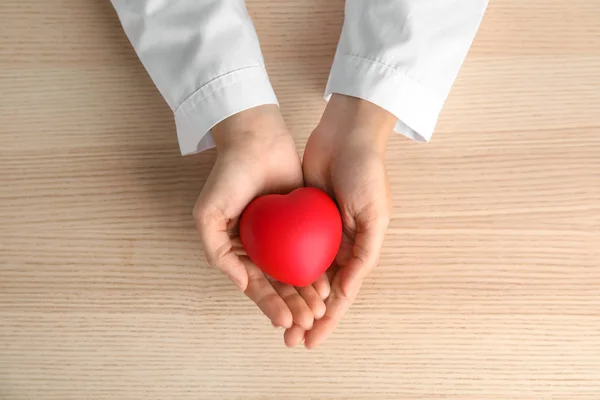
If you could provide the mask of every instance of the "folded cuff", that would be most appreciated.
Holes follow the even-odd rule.
[[[218,123],[230,116],[242,111],[265,104],[278,104],[277,99],[271,85],[264,66],[258,65],[233,71],[211,81],[198,90],[174,111],[179,144],[182,155],[186,155],[200,152],[215,146],[210,130]]]
[[[414,140],[421,141],[429,141],[432,135],[445,99],[425,88],[409,76],[391,67],[376,61],[351,55],[343,55],[337,54],[331,70],[325,93],[325,99],[328,100],[333,93],[346,95],[361,98],[380,106],[398,118],[394,130]]]

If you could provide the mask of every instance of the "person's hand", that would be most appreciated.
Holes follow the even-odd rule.
[[[217,149],[217,159],[194,208],[194,216],[209,265],[221,269],[249,298],[253,300],[274,325],[289,328],[294,324],[305,329],[311,329],[315,318],[320,318],[325,312],[324,298],[329,295],[329,283],[325,275],[311,286],[296,289],[292,286],[269,280],[259,268],[246,256],[238,236],[238,222],[242,212],[255,197],[270,193],[286,193],[303,185],[302,168],[295,144],[284,123],[277,105],[264,105],[241,112],[216,125],[212,130]]]
[[[386,141],[394,126],[396,119],[393,115],[373,104],[361,99],[340,95],[333,95],[329,102],[318,126],[311,135],[307,143],[303,160],[304,184],[320,188],[330,194],[338,203],[342,217],[344,231],[342,243],[336,258],[327,273],[331,283],[331,290],[326,302],[325,316],[315,322],[309,331],[298,325],[286,330],[284,337],[285,345],[292,347],[304,340],[306,348],[312,348],[322,342],[330,335],[357,295],[363,280],[377,263],[390,215],[390,191],[384,160]]]

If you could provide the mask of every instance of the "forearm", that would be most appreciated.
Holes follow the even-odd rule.
[[[375,1],[347,0],[344,25],[326,90],[326,96],[336,93],[362,98],[378,105],[396,116],[395,130],[417,140],[428,141],[432,134],[440,112],[474,37],[487,5],[487,0],[379,0]]]
[[[341,143],[351,141],[364,146],[370,147],[380,153],[384,153],[387,140],[393,129],[397,119],[394,115],[383,108],[369,101],[355,97],[338,94],[333,94],[327,105],[319,124],[317,130],[335,133],[344,137],[337,138]]]
[[[112,0],[127,35],[141,60],[157,87],[174,113],[181,150],[184,155],[212,147],[213,143],[210,131],[217,123],[234,114],[264,104],[278,104],[267,76],[257,36],[243,0],[189,0],[167,1],[139,0]]]
[[[267,143],[282,137],[289,137],[290,135],[277,105],[261,105],[238,113],[225,119],[213,127],[212,133],[218,151],[228,148],[235,147],[245,148],[249,152],[263,152],[266,150],[260,147]]]

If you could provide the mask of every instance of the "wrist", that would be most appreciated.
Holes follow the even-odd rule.
[[[360,141],[365,145],[369,145],[382,152],[385,151],[385,147],[388,138],[392,131],[397,119],[393,114],[371,102],[360,98],[338,94],[333,94],[327,105],[317,129],[322,131],[335,132],[340,135],[339,140],[349,141],[350,140]]]
[[[265,144],[274,142],[290,136],[289,132],[282,117],[278,106],[273,104],[265,104],[242,111],[231,116],[220,122],[212,128],[212,133],[218,152],[239,148],[249,152],[254,148],[264,148]]]

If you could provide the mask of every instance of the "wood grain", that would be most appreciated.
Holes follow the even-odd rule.
[[[368,279],[355,306],[328,343],[313,351],[284,349],[281,335],[222,275],[206,266],[194,229],[190,211],[215,158],[214,152],[180,158],[171,114],[138,61],[107,1],[46,0],[1,0],[0,11],[0,399],[461,399],[600,399],[600,2],[585,0],[497,0],[492,4],[442,115],[432,145],[422,145],[395,136],[389,144],[388,165],[394,196],[393,220],[379,266]],[[342,23],[343,0],[251,0],[248,4],[259,32],[270,74],[300,151],[324,107],[321,97]]]

